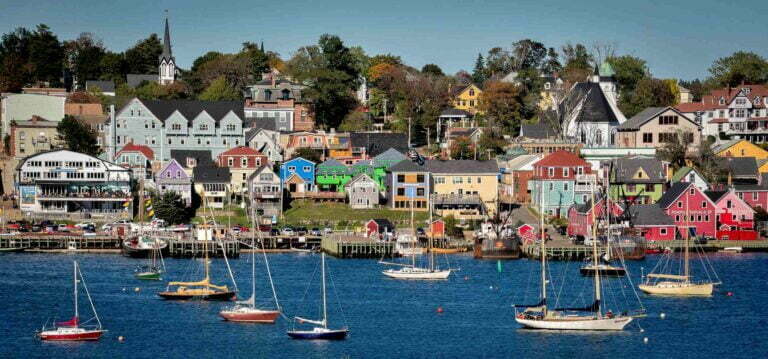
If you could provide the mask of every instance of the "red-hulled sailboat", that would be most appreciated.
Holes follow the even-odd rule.
[[[74,260],[74,315],[70,320],[63,322],[56,322],[54,328],[47,328],[44,326],[38,334],[40,339],[50,341],[93,341],[98,340],[105,331],[102,326],[81,272],[79,271],[77,262]],[[78,305],[78,276],[83,281],[83,285],[95,317],[83,323],[80,323]],[[94,318],[97,325],[86,326]]]

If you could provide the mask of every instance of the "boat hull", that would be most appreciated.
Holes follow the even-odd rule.
[[[287,335],[293,339],[304,340],[342,340],[346,339],[348,332],[347,328],[340,330],[314,331],[288,331]]]
[[[0,248],[0,253],[15,253],[22,252],[26,249],[24,248]]]
[[[381,272],[386,276],[394,279],[411,280],[445,280],[450,276],[451,270],[422,271],[414,271],[392,270],[388,270]]]
[[[140,272],[135,274],[135,278],[142,280],[161,280],[161,273],[157,272]]]
[[[617,277],[625,276],[627,271],[623,268],[618,267],[604,268],[600,268],[596,270],[592,267],[583,267],[579,269],[582,276],[594,276],[597,271],[599,271],[600,276]]]
[[[279,311],[257,310],[252,312],[230,311],[224,310],[219,313],[221,317],[227,321],[233,322],[254,323],[274,324],[280,313]]]
[[[554,330],[594,331],[617,331],[624,330],[622,329],[634,319],[631,317],[604,318],[598,319],[591,318],[579,319],[530,319],[522,316],[518,316],[514,319],[520,324],[527,328],[533,329]]]
[[[653,295],[674,296],[711,296],[714,289],[714,283],[701,283],[703,284],[689,283],[660,282],[656,284],[639,284],[639,289],[645,293]]]
[[[152,251],[158,249],[165,254],[167,251],[167,242],[163,241],[159,241],[158,248],[146,247],[140,247],[135,243],[131,243],[133,242],[129,239],[122,241],[122,255],[133,258],[148,258],[151,254]]]
[[[102,330],[89,330],[77,328],[68,329],[61,330],[59,329],[55,330],[41,331],[38,335],[41,340],[50,341],[94,341],[99,340],[104,331]]]
[[[179,293],[174,291],[172,292],[159,292],[158,295],[162,298],[168,300],[191,300],[214,301],[229,301],[235,298],[236,293],[232,291],[212,293],[210,294],[189,294]]]

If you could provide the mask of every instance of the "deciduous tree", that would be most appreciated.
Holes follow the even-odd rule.
[[[509,134],[516,136],[519,132],[520,124],[523,118],[521,114],[523,105],[519,87],[515,84],[497,81],[491,81],[486,84],[485,89],[480,97],[479,106],[480,110],[484,112],[488,120],[488,126],[493,131],[500,131],[505,134]]]
[[[752,52],[739,51],[727,57],[720,58],[713,63],[709,70],[713,80],[721,86],[736,86],[742,83],[755,84],[762,84],[768,82],[768,61],[763,57]]]
[[[232,87],[227,83],[226,79],[222,76],[212,82],[199,97],[200,100],[209,101],[230,101],[239,100],[243,97],[240,91]]]
[[[97,143],[97,132],[87,125],[78,121],[72,116],[66,115],[62,121],[57,126],[57,131],[61,140],[63,141],[68,149],[75,152],[84,153],[93,156],[98,156],[103,152]]]

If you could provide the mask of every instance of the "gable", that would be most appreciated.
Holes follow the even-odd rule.
[[[171,178],[187,179],[190,177],[186,173],[183,168],[175,159],[171,159],[171,161],[158,173],[158,177],[163,178],[168,178],[167,172],[171,174]],[[175,175],[178,174],[178,176]]]
[[[633,177],[635,179],[648,179],[649,177],[642,167],[639,167]]]
[[[302,178],[298,175],[294,173],[292,173],[289,178],[284,182],[287,184],[301,184],[305,183],[304,179]]]

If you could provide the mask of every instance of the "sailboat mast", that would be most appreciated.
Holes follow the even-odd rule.
[[[256,241],[255,237],[256,231],[259,231],[259,227],[255,220],[255,217],[253,211],[254,210],[252,207],[252,216],[251,214],[252,220],[252,244],[251,248],[252,252],[252,296],[254,299],[251,306],[255,308],[255,279],[256,281],[255,272],[255,249]]]
[[[203,253],[204,251],[204,265],[205,275],[206,289],[210,289],[208,252],[207,248],[208,240],[212,240],[213,230],[208,224],[205,215],[204,217],[205,225],[203,226],[204,230]],[[204,199],[204,211],[208,210],[207,199]],[[211,231],[211,238],[209,238],[209,228]],[[206,198],[204,191],[203,192],[203,198]]]
[[[74,281],[74,308],[75,318],[79,317],[78,308],[78,282],[77,280],[78,276],[77,261],[74,261],[73,279]]]
[[[411,194],[411,215],[410,220],[411,228],[415,242],[413,245],[415,246],[415,243],[418,243],[414,223],[414,204],[415,204],[414,200],[416,189],[412,188],[414,192],[412,193]],[[415,248],[411,248],[412,265],[415,269],[416,264],[415,253]]]
[[[326,292],[325,269],[325,255],[324,251],[321,255],[321,267],[322,285],[323,307],[323,324],[324,328],[327,328],[327,313]]]
[[[688,282],[689,280],[689,241],[690,231],[689,202],[690,194],[687,188],[686,190],[686,206],[686,215],[685,213],[686,221],[686,227],[684,257],[684,271],[685,281]]]
[[[591,207],[592,225],[592,235],[593,257],[593,264],[595,273],[594,277],[594,281],[595,299],[597,303],[598,307],[598,317],[602,316],[601,315],[600,304],[601,298],[600,277],[600,273],[598,265],[597,236],[595,211],[598,206],[595,206],[594,189],[597,183],[596,178],[592,183],[590,187],[590,193],[592,208]]]
[[[430,270],[433,271],[435,270],[434,261],[433,240],[433,232],[432,209],[432,195],[430,192],[428,204],[429,208],[429,233],[428,244],[429,248],[428,249],[430,253]]]
[[[540,190],[539,192],[540,196],[539,200],[540,206],[540,223],[541,257],[541,269],[542,293],[543,311],[546,316],[547,310],[546,301],[547,297],[546,274],[546,250],[545,239],[544,224],[544,220],[543,195],[543,181],[539,181]]]

